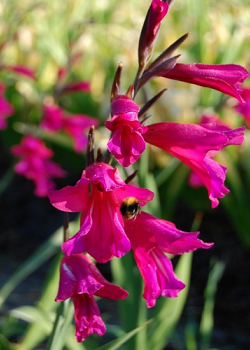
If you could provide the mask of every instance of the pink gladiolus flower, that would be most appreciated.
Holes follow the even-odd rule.
[[[27,77],[31,78],[35,80],[35,75],[34,71],[30,68],[25,66],[19,65],[13,65],[9,66],[5,66],[3,67],[10,71],[24,75]]]
[[[157,75],[163,77],[184,82],[214,89],[229,95],[236,98],[241,104],[245,103],[241,95],[241,91],[239,85],[243,83],[244,81],[249,75],[246,69],[238,65],[233,64],[217,65],[209,65],[197,63],[198,64],[183,64],[177,63],[172,69],[167,71],[158,72]]]
[[[245,100],[246,104],[244,105],[237,104],[235,107],[235,110],[243,116],[246,123],[249,129],[250,127],[250,87],[242,87],[242,94],[241,94],[243,99]]]
[[[72,137],[74,144],[74,148],[77,152],[81,152],[85,148],[87,144],[87,137],[83,132],[87,130],[93,125],[98,127],[99,123],[97,119],[89,117],[90,116],[80,114],[78,115],[73,115],[67,114],[59,107],[52,104],[44,106],[44,114],[43,119],[41,122],[42,127],[51,131],[54,132],[58,131],[62,129]]]
[[[101,318],[99,309],[93,295],[103,298],[107,298],[113,300],[124,299],[128,296],[128,292],[116,285],[109,283],[101,274],[94,264],[86,255],[80,254],[76,254],[69,257],[64,256],[61,260],[59,289],[55,301],[63,301],[69,298],[72,298],[74,305],[75,312],[74,315],[76,326],[76,331],[75,336],[77,342],[82,342],[89,336],[92,334],[97,334],[101,336],[107,331],[104,323]]]
[[[61,169],[59,165],[50,160],[53,155],[53,151],[46,147],[44,142],[31,135],[28,135],[23,137],[20,145],[16,145],[11,147],[11,152],[14,156],[21,157],[21,160],[15,165],[14,170],[20,175],[22,175],[29,179],[34,181],[35,185],[35,195],[40,197],[44,197],[48,195],[49,190],[54,189],[55,185],[51,178],[56,177],[64,177],[67,173]]]
[[[73,139],[74,144],[74,148],[76,152],[80,152],[87,147],[87,137],[84,133],[84,131],[86,132],[91,126],[95,126],[96,128],[99,124],[99,121],[86,115],[78,114],[80,115],[66,115],[63,119],[63,130],[70,135]]]
[[[159,219],[142,211],[134,220],[125,220],[124,224],[125,230],[130,240],[136,262],[143,278],[145,284],[143,297],[146,301],[149,308],[154,306],[157,298],[161,295],[164,297],[177,297],[179,293],[185,286],[174,273],[172,263],[164,253],[175,254],[181,254],[194,251],[199,248],[207,249],[211,247],[214,243],[205,243],[197,238],[199,232],[190,233],[178,230],[173,223]]]
[[[120,257],[127,253],[131,247],[130,242],[124,230],[123,218],[120,211],[120,208],[124,199],[130,197],[136,197],[142,207],[153,199],[154,194],[150,191],[146,189],[141,189],[131,185],[127,185],[122,179],[117,169],[105,163],[94,163],[86,168],[83,172],[81,178],[75,186],[68,186],[60,190],[52,191],[49,194],[49,198],[52,205],[60,210],[68,212],[81,212],[80,229],[76,234],[62,245],[62,251],[67,255],[85,252],[89,253],[97,261],[101,263],[109,261],[113,256]]]
[[[80,82],[75,82],[65,85],[63,89],[62,90],[63,93],[70,92],[75,92],[79,91],[84,92],[90,92],[90,83],[86,81],[78,81]]]
[[[59,107],[58,106],[53,104],[48,104],[50,105],[44,105],[44,111],[43,118],[40,124],[41,127],[53,132],[56,132],[63,128],[63,116],[64,118],[63,110]]]
[[[153,124],[148,126],[148,130],[144,135],[145,141],[168,152],[188,165],[202,180],[208,191],[209,198],[212,203],[212,208],[216,207],[219,203],[217,198],[221,198],[230,191],[224,185],[226,174],[226,168],[215,162],[211,157],[215,155],[220,149],[229,145],[241,145],[244,139],[244,135],[242,131],[244,127],[233,130],[221,125],[217,126],[209,124],[198,125],[173,123],[169,122],[161,122],[163,123]]]
[[[162,21],[168,11],[169,7],[168,3],[166,1],[158,0],[152,0],[151,4],[146,17],[144,23],[141,33],[139,43],[139,64],[143,66],[147,63],[151,56],[160,27]]]
[[[4,85],[0,83],[0,130],[6,129],[7,125],[6,119],[11,116],[14,112],[14,109],[12,105],[5,99],[3,95],[5,88],[5,86]]]
[[[217,198],[221,198],[230,191],[223,185],[226,177],[226,168],[220,165],[211,159],[220,149],[229,145],[241,145],[244,138],[243,127],[233,130],[223,125],[207,123],[200,126],[191,124],[181,124],[168,122],[164,122],[147,126],[148,127],[139,126],[138,115],[139,108],[128,96],[118,96],[112,101],[111,108],[112,119],[104,124],[113,132],[108,145],[108,149],[116,158],[121,165],[127,166],[139,159],[140,155],[145,150],[145,141],[164,150],[176,157],[185,163],[196,173],[208,190],[209,198],[212,203],[212,208],[216,207],[219,203]],[[136,130],[132,127],[136,121]],[[135,144],[136,148],[137,154],[135,151]]]
[[[112,131],[112,135],[107,145],[110,152],[114,155],[117,160],[122,166],[126,167],[135,162],[139,159],[142,152],[144,152],[146,145],[142,135],[147,131],[147,127],[141,125],[138,119],[139,106],[135,103],[128,97],[124,95],[119,95],[111,102],[111,110],[112,120],[105,122],[105,126]]]
[[[233,145],[239,145],[243,142],[242,137],[242,133],[238,133],[241,128],[240,129],[232,130],[229,126],[222,122],[218,116],[216,115],[211,116],[203,115],[200,120],[199,125],[203,127],[212,131],[223,132],[224,132],[230,136],[227,143],[223,146],[222,147],[222,148],[232,144]],[[202,179],[196,172],[192,171],[189,178],[189,184],[194,187],[199,187],[204,186],[204,181],[203,183]],[[214,157],[218,151],[214,150],[212,152],[212,150],[208,152],[207,157],[210,158]],[[226,174],[226,168],[221,166],[220,166],[225,172]],[[225,188],[225,193],[230,191],[229,190]],[[211,165],[214,166],[214,161],[212,161]],[[223,181],[224,182],[225,178]]]

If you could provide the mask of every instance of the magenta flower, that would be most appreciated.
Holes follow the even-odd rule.
[[[148,126],[148,130],[144,135],[145,141],[168,152],[189,166],[201,179],[208,191],[209,198],[212,203],[212,208],[216,207],[219,203],[217,198],[221,198],[230,191],[224,185],[226,174],[226,168],[215,162],[211,157],[215,155],[220,149],[229,145],[241,145],[244,139],[244,135],[242,131],[244,127],[233,130],[222,125],[216,126],[212,124],[195,125],[189,124],[181,124],[169,122],[161,122],[163,123],[153,124]]]
[[[87,136],[83,133],[88,131],[91,126],[95,126],[96,128],[99,124],[99,121],[86,115],[79,114],[77,115],[66,115],[63,119],[63,130],[70,135],[73,139],[74,144],[74,148],[76,152],[80,152],[87,147]]]
[[[249,129],[250,127],[250,87],[242,87],[242,98],[245,100],[246,104],[244,105],[237,104],[235,107],[235,110],[244,117],[244,119]]]
[[[124,95],[119,95],[111,102],[111,113],[112,117],[110,121],[105,122],[105,126],[112,131],[111,137],[107,145],[109,151],[114,155],[117,160],[122,166],[126,167],[135,162],[139,159],[142,152],[144,152],[146,145],[142,135],[147,131],[147,127],[141,125],[138,119],[139,106],[135,103],[128,97]]]
[[[62,177],[66,176],[66,172],[60,168],[60,166],[49,159],[53,156],[52,150],[48,149],[43,141],[36,138],[36,137],[29,135],[23,137],[20,145],[16,145],[12,146],[11,151],[13,155],[21,158],[19,162],[14,166],[14,170],[20,175],[22,175],[31,180],[34,181],[35,187],[35,195],[41,197],[45,197],[51,189],[55,189],[55,185],[51,178],[55,177]]]
[[[94,264],[86,255],[80,254],[76,254],[69,257],[64,256],[61,260],[59,289],[55,301],[63,301],[69,298],[72,298],[75,310],[74,315],[76,326],[76,331],[75,336],[77,342],[82,342],[89,336],[92,334],[97,334],[101,336],[107,331],[104,323],[101,318],[99,309],[93,295],[113,300],[124,299],[128,296],[128,292],[116,285],[110,284],[101,274]]]
[[[0,84],[0,130],[6,129],[7,125],[6,119],[11,116],[14,112],[14,109],[12,105],[7,101],[3,95],[5,90],[5,86],[1,83]]]
[[[169,7],[168,3],[166,1],[158,0],[152,0],[150,7],[146,16],[140,36],[138,54],[139,52],[139,62],[140,66],[145,66],[151,56],[157,37],[160,27],[162,21],[168,11]]]
[[[79,81],[77,82],[73,82],[65,85],[62,90],[62,93],[71,92],[90,92],[90,83],[87,81]]]
[[[171,79],[185,82],[214,89],[236,98],[241,104],[245,103],[241,93],[242,91],[239,86],[249,75],[246,69],[238,65],[233,64],[217,65],[209,65],[197,63],[198,64],[182,64],[178,63],[170,70],[157,72],[157,76],[159,76]]]
[[[131,185],[127,185],[122,179],[117,169],[105,163],[94,163],[86,168],[83,172],[81,178],[75,186],[68,186],[60,190],[52,191],[49,194],[49,198],[52,205],[60,210],[68,212],[81,212],[80,229],[74,236],[62,245],[62,251],[67,255],[85,252],[89,253],[97,261],[101,263],[109,261],[113,256],[120,257],[127,253],[131,247],[130,242],[124,230],[124,223],[120,208],[124,199],[130,197],[136,197],[142,207],[153,199],[154,194],[150,191],[146,189],[141,189]]]
[[[227,125],[221,121],[221,119],[216,115],[203,115],[200,119],[199,125],[203,127],[212,131],[223,132],[230,134],[231,134],[231,137],[228,141],[223,147],[225,147],[231,144],[235,144],[238,145],[242,143],[242,136],[240,132],[239,134],[239,129],[233,130]],[[199,177],[198,173],[192,171],[190,174],[189,180],[188,181],[191,186],[196,188],[204,186],[204,182],[203,182],[201,177]],[[212,150],[207,153],[207,158],[211,158],[215,156],[218,152],[219,151],[213,150],[212,152]],[[225,174],[227,169],[224,167],[220,166],[223,170],[224,168]],[[212,161],[210,165],[214,166],[214,161]],[[229,192],[229,190],[225,188],[224,188],[226,192],[225,193]],[[225,178],[223,181],[224,182]]]
[[[51,131],[54,132],[58,131],[62,129],[72,137],[74,144],[74,148],[77,152],[81,152],[85,148],[87,144],[87,136],[83,133],[87,130],[93,125],[98,127],[99,123],[98,120],[82,114],[74,115],[66,114],[63,109],[58,106],[53,104],[49,104],[44,106],[44,114],[43,119],[41,122],[42,127]]]
[[[56,132],[63,128],[63,118],[64,116],[62,108],[61,108],[56,105],[52,104],[47,104],[49,105],[44,105],[44,111],[43,118],[40,124],[41,127],[46,129],[52,132]]]
[[[211,247],[214,243],[205,243],[197,238],[199,232],[190,233],[178,230],[173,223],[159,219],[142,211],[134,220],[125,220],[124,224],[125,230],[130,240],[136,262],[144,280],[144,292],[143,297],[146,301],[149,308],[154,306],[157,298],[161,295],[164,297],[177,297],[179,293],[185,286],[174,273],[171,261],[164,253],[175,254],[182,254],[193,251],[199,248],[207,249]]]
[[[209,198],[212,203],[212,207],[216,207],[219,203],[217,198],[221,198],[230,191],[223,185],[226,177],[226,168],[215,162],[211,157],[217,153],[220,149],[229,145],[238,145],[242,144],[244,137],[243,131],[244,127],[234,130],[222,125],[205,124],[200,126],[196,125],[165,122],[150,125],[146,127],[139,127],[138,116],[139,107],[128,97],[118,95],[112,102],[111,107],[112,119],[104,124],[113,132],[108,144],[108,149],[116,158],[121,165],[127,166],[139,159],[140,155],[145,150],[145,141],[164,150],[176,157],[188,165],[198,176],[202,181],[208,190]],[[136,129],[132,128],[136,120]]]
[[[6,65],[4,68],[15,73],[17,73],[25,76],[35,80],[35,75],[34,71],[30,68],[26,66],[20,65],[9,65],[11,66]]]

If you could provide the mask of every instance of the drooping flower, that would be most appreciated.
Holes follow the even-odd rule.
[[[120,257],[127,253],[131,247],[130,242],[124,230],[123,218],[121,213],[120,208],[124,199],[130,197],[136,197],[142,207],[153,199],[154,194],[150,191],[146,189],[141,189],[131,185],[127,185],[122,179],[117,169],[107,164],[101,162],[90,165],[83,171],[82,176],[75,186],[68,186],[60,190],[50,191],[49,196],[51,204],[58,209],[67,212],[81,212],[80,229],[76,234],[62,245],[62,251],[67,255],[85,252],[89,253],[95,260],[101,263],[109,261],[113,256]]]
[[[47,148],[44,142],[31,135],[27,135],[22,138],[20,145],[16,145],[12,146],[11,151],[13,155],[21,158],[19,162],[14,166],[14,170],[20,175],[22,175],[31,180],[35,182],[35,195],[42,197],[46,197],[49,191],[55,188],[55,184],[52,180],[53,177],[62,177],[66,176],[66,172],[60,168],[60,166],[49,159],[53,157],[53,151]]]
[[[73,115],[65,113],[63,109],[56,105],[52,104],[44,105],[44,112],[43,119],[40,125],[44,128],[53,132],[60,131],[58,130],[63,130],[67,133],[72,137],[74,143],[74,147],[77,152],[81,152],[86,147],[87,143],[87,136],[83,133],[87,130],[93,125],[98,126],[99,124],[98,120],[82,114]]]
[[[219,203],[217,198],[221,198],[230,191],[223,185],[226,177],[226,168],[215,161],[211,158],[221,149],[229,145],[241,145],[244,139],[243,127],[233,130],[221,125],[204,124],[200,125],[172,123],[173,122],[163,122],[154,124],[148,126],[148,130],[144,135],[145,141],[168,152],[189,166],[201,179],[208,191],[208,196],[212,203],[212,208],[216,207]]]
[[[246,69],[238,65],[233,64],[215,65],[210,65],[198,63],[194,64],[182,64],[178,63],[170,70],[164,71],[158,71],[156,76],[159,76],[188,83],[210,88],[214,89],[236,98],[241,104],[245,104],[245,103],[240,86],[249,75]]]
[[[124,299],[128,296],[128,292],[116,285],[109,283],[101,274],[95,265],[86,255],[80,254],[75,254],[68,257],[64,256],[61,260],[59,289],[55,301],[59,302],[67,299],[72,298],[75,310],[74,315],[76,326],[76,331],[75,335],[77,342],[82,342],[89,336],[92,334],[97,334],[101,336],[107,331],[104,323],[101,318],[99,309],[93,296],[97,296],[101,298],[107,298],[113,300]]]
[[[7,125],[6,119],[11,116],[14,112],[14,108],[13,107],[5,98],[3,94],[4,94],[5,88],[4,84],[0,83],[0,130],[6,129]]]
[[[238,145],[242,144],[242,136],[238,129],[234,130],[233,130],[219,118],[220,117],[214,114],[215,115],[202,115],[199,121],[199,125],[212,131],[223,132],[231,134],[231,138],[228,141],[222,148],[227,146],[231,144]],[[191,170],[190,176],[188,181],[191,186],[196,188],[204,186],[204,183],[202,179],[196,172],[192,171]],[[218,152],[219,151],[214,150],[213,151],[209,151],[207,154],[207,158],[211,158],[215,156]],[[229,190],[225,188],[224,187],[225,193],[229,192]],[[222,175],[222,180],[224,183],[225,179],[225,175],[224,177]],[[225,174],[227,169],[221,166],[220,167],[225,170]],[[214,166],[214,161],[212,161],[211,165]]]
[[[105,122],[105,126],[112,131],[111,137],[107,145],[109,151],[114,155],[117,160],[121,165],[126,167],[135,162],[140,158],[141,153],[143,153],[146,147],[145,141],[142,136],[147,130],[147,127],[141,125],[138,119],[139,106],[135,103],[128,97],[124,95],[119,95],[111,102],[111,113],[112,117],[110,121]]]
[[[177,297],[179,293],[185,286],[175,274],[170,259],[163,253],[166,253],[178,255],[193,251],[199,248],[207,249],[211,247],[214,243],[205,243],[201,240],[197,239],[199,232],[195,232],[191,233],[178,230],[173,223],[159,219],[145,212],[141,212],[134,220],[125,220],[124,223],[125,230],[130,240],[135,259],[141,274],[144,280],[144,292],[143,297],[146,301],[148,307],[154,307],[156,300],[161,294],[164,297]]]
[[[249,129],[250,127],[250,87],[248,86],[243,86],[242,89],[242,98],[245,100],[246,104],[244,105],[238,104],[235,106],[235,110],[244,117],[244,119]]]

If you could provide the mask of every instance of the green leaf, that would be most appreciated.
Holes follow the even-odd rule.
[[[0,335],[0,349],[3,350],[16,350],[16,347],[12,344],[1,334]]]
[[[210,273],[209,276],[205,293],[205,302],[200,325],[201,343],[201,350],[208,350],[214,323],[213,318],[214,320],[213,313],[214,309],[215,295],[220,278],[221,278],[225,268],[225,263],[221,262],[217,262]]]
[[[71,322],[72,322],[74,312],[74,308],[73,304],[71,300],[67,300],[65,301],[60,303],[60,305],[57,311],[57,315],[54,324],[52,332],[48,342],[46,350],[61,350],[63,347],[66,341],[67,331]]]
[[[177,298],[163,298],[157,301],[156,313],[154,314],[154,318],[149,327],[148,336],[147,350],[155,349],[153,350],[159,350],[163,349],[166,344],[180,317],[182,312],[185,305],[188,294],[190,281],[191,268],[192,260],[192,253],[188,253],[181,256],[179,260],[178,264],[175,270],[176,275],[187,285],[179,294]]]
[[[118,302],[121,320],[123,326],[125,331],[129,331],[134,328],[138,326],[139,307],[142,291],[142,283],[140,275],[137,267],[134,261],[132,252],[130,252],[121,258],[113,258],[111,261],[111,266],[113,278],[115,283],[125,289],[129,292],[129,296],[124,300]]]
[[[31,322],[31,324],[25,334],[20,345],[20,348],[26,350],[32,349],[44,340],[49,334],[53,326],[53,321],[54,317],[51,312],[59,305],[54,300],[57,293],[59,282],[59,266],[61,258],[62,253],[59,253],[51,267],[45,283],[45,287],[40,300],[38,303],[37,308],[38,311],[44,313],[42,314],[50,315],[49,317],[51,321],[48,329],[42,328],[40,326],[40,322],[36,319]]]
[[[52,322],[52,320],[51,315],[42,312],[42,311],[35,307],[31,306],[20,306],[10,311],[10,314],[13,316],[29,323],[38,322],[41,328],[49,332]]]
[[[17,286],[19,284],[32,273],[59,251],[59,249],[62,243],[63,232],[63,228],[61,227],[56,231],[55,231],[53,235],[44,243],[22,264],[20,266],[15,273],[13,273],[11,277],[7,281],[0,291],[0,308],[8,296]],[[75,232],[78,225],[78,219],[70,223],[70,231]]]
[[[46,261],[57,252],[62,242],[62,228],[60,228],[44,243],[40,247],[35,253],[22,264],[20,266],[17,270],[9,279],[1,289],[0,292],[0,307],[4,302],[8,296],[17,286],[19,284],[27,277],[42,265]]]
[[[116,339],[96,349],[97,350],[115,350],[119,349],[120,346],[124,344],[132,337],[140,331],[145,327],[151,322],[151,319],[140,326],[123,336],[118,339]]]

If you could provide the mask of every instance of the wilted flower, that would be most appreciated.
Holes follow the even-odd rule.
[[[78,342],[82,342],[89,336],[92,334],[97,334],[101,336],[107,331],[104,323],[101,318],[99,309],[94,298],[96,296],[113,300],[124,299],[128,296],[128,292],[116,285],[111,284],[104,278],[91,260],[86,255],[80,254],[76,254],[68,257],[64,256],[61,260],[59,289],[55,301],[63,301],[69,298],[72,298],[75,310],[74,314],[76,326],[76,331],[75,335]]]
[[[125,220],[124,223],[125,230],[130,240],[136,262],[143,278],[145,284],[143,297],[146,301],[148,307],[153,307],[157,299],[160,295],[164,297],[177,297],[179,293],[185,286],[174,273],[171,261],[164,253],[166,253],[178,255],[193,251],[199,248],[207,249],[211,247],[214,243],[205,243],[197,238],[199,232],[195,232],[191,233],[178,230],[173,223],[159,219],[145,212],[141,212],[134,220]]]
[[[29,179],[34,181],[35,185],[35,194],[40,197],[45,197],[51,189],[55,189],[55,185],[51,178],[55,177],[64,177],[67,173],[61,169],[59,165],[50,160],[53,155],[53,151],[47,148],[44,142],[31,135],[27,135],[22,138],[20,145],[16,145],[12,146],[11,151],[13,155],[21,158],[21,160],[14,166],[14,170],[20,175],[22,175]]]
[[[61,130],[63,130],[70,135],[73,139],[74,143],[74,147],[77,152],[81,152],[86,147],[87,143],[87,136],[83,133],[89,129],[92,125],[97,126],[99,125],[99,121],[86,115],[78,114],[76,115],[66,114],[63,109],[56,105],[52,104],[44,105],[44,112],[43,119],[40,125],[44,128],[54,132]]]
[[[49,196],[51,204],[58,209],[67,212],[81,212],[80,230],[71,238],[62,245],[62,251],[67,255],[78,253],[87,252],[97,261],[101,263],[106,262],[115,256],[120,257],[127,253],[131,248],[130,242],[124,230],[123,218],[121,213],[120,208],[124,199],[130,197],[136,197],[142,207],[153,199],[154,194],[150,190],[138,188],[132,185],[127,185],[122,179],[117,169],[107,164],[101,162],[90,165],[83,171],[82,176],[75,186],[68,186],[60,190],[50,191]]]

